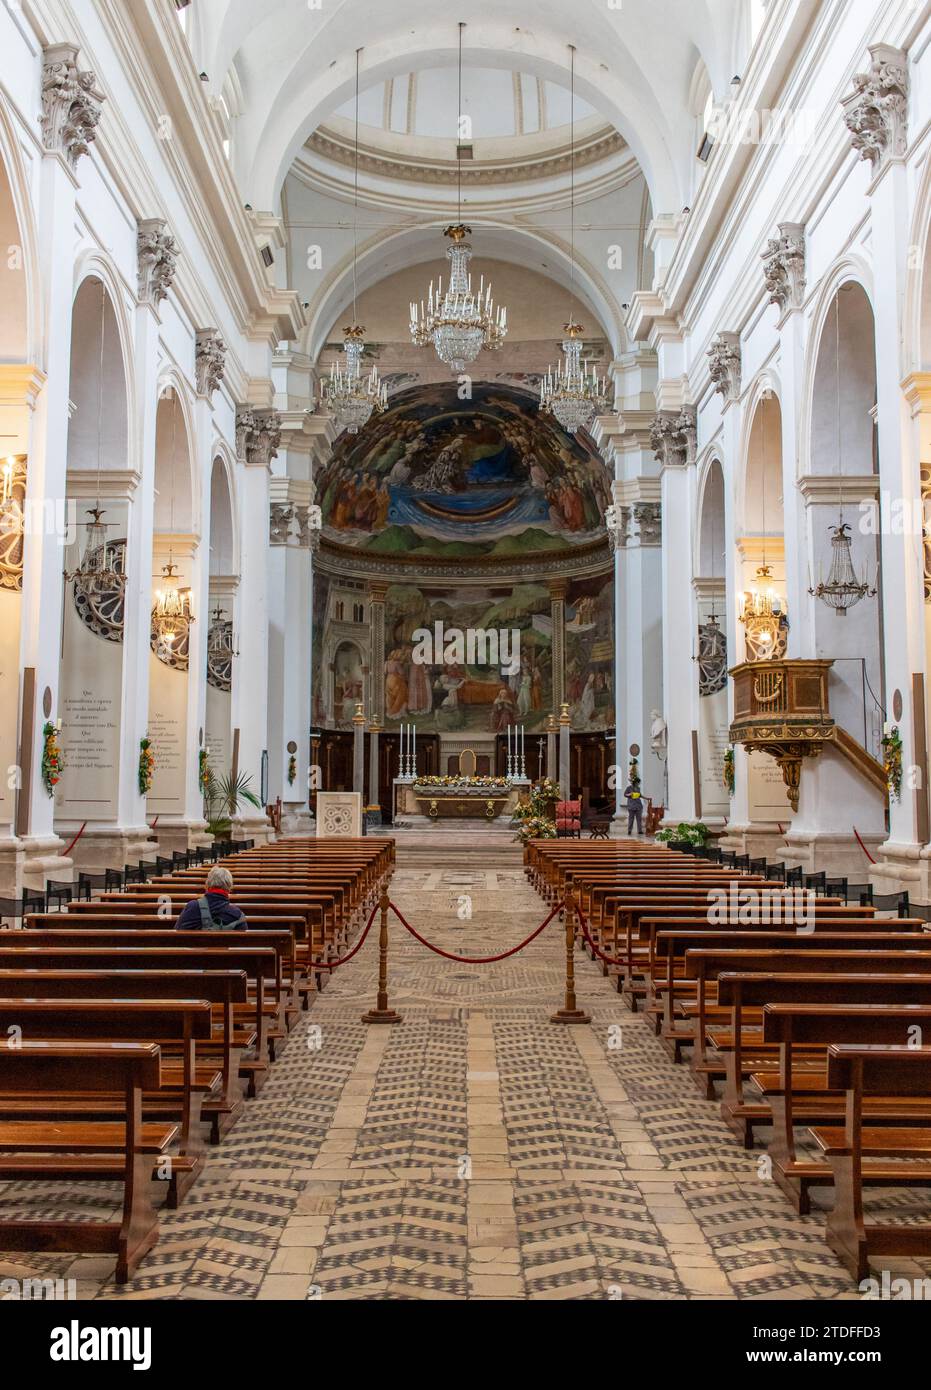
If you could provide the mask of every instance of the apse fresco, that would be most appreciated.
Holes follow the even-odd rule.
[[[552,627],[549,590],[542,585],[525,584],[506,590],[448,592],[430,595],[413,585],[394,585],[388,591],[386,600],[385,723],[414,722],[423,733],[467,731],[502,732],[511,725],[522,724],[530,730],[542,727],[552,707]],[[433,631],[442,622],[444,635],[481,631],[517,632],[516,658],[506,664],[470,661],[443,650],[434,650],[432,663],[417,660],[418,632]]]
[[[609,574],[593,579],[573,582],[567,592],[565,634],[565,688],[574,730],[586,732],[613,727],[615,723],[613,681],[614,640],[613,635],[613,577]]]
[[[385,556],[421,555],[425,557],[505,556],[564,550],[604,536],[603,515],[610,502],[605,465],[590,441],[566,434],[553,419],[538,414],[536,402],[526,394],[501,384],[473,386],[472,400],[461,401],[457,384],[444,383],[394,395],[391,407],[356,436],[344,435],[337,444],[331,461],[316,482],[327,539]]]

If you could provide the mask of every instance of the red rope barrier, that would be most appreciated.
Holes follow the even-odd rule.
[[[863,842],[855,826],[852,827],[854,835],[860,847],[871,864],[877,863]]]
[[[587,943],[598,959],[605,963],[612,965],[625,966],[628,962],[611,957],[601,950],[592,937],[589,931],[587,921],[581,909],[577,907],[576,911],[580,926]]]
[[[345,964],[355,956],[361,948],[366,939],[379,908],[376,902],[358,941],[347,955],[336,960],[326,961],[309,960],[308,964],[311,968],[324,969],[333,969]]]
[[[70,852],[86,830],[87,820],[82,825],[80,829],[66,848],[62,857],[66,858],[70,856]]]
[[[432,944],[417,932],[392,902],[390,907],[401,923],[416,940],[441,957],[461,964],[487,964],[499,962],[515,954],[531,943],[544,930],[563,907],[563,903],[557,904],[546,918],[534,932],[518,945],[504,952],[486,957],[463,956],[446,951]]]

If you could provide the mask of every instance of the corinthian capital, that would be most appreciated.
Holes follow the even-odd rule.
[[[96,131],[105,95],[98,89],[95,73],[89,70],[80,71],[77,64],[78,47],[70,43],[61,43],[45,48],[43,58],[41,98],[41,135],[46,150],[63,154],[73,171],[81,156],[88,153],[90,144],[96,139]]]
[[[195,361],[196,388],[199,395],[211,397],[223,380],[225,368],[226,348],[224,341],[216,329],[205,329],[197,332],[196,338]]]
[[[240,406],[237,411],[236,428],[237,454],[240,460],[249,466],[269,468],[272,460],[276,457],[281,439],[280,415],[273,409],[257,409],[247,406]]]
[[[806,286],[805,269],[805,230],[803,224],[783,223],[778,226],[778,237],[769,240],[763,255],[765,281],[770,301],[778,305],[781,313],[801,307]]]
[[[840,102],[853,147],[862,159],[868,159],[876,170],[891,157],[904,155],[907,147],[907,126],[909,81],[907,57],[904,51],[887,44],[870,46],[871,63],[868,73],[857,73],[853,79],[854,90]]]
[[[716,392],[724,396],[726,401],[734,401],[739,398],[741,386],[741,355],[740,334],[733,332],[722,332],[717,335],[708,352],[710,367],[710,373]]]
[[[137,232],[138,272],[138,295],[140,302],[156,307],[167,295],[176,273],[177,249],[175,240],[169,233],[164,218],[139,220]]]
[[[694,463],[697,451],[697,414],[694,407],[684,407],[679,413],[665,412],[658,414],[654,419],[650,434],[651,444],[657,459],[662,466],[686,466]]]

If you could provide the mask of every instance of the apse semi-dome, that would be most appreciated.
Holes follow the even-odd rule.
[[[343,435],[316,484],[327,541],[374,555],[399,558],[510,557],[571,550],[604,538],[604,513],[610,501],[606,468],[589,435],[569,436],[554,420],[539,413],[535,398],[514,388],[495,384],[475,385],[469,402],[461,400],[456,382],[406,390],[393,397],[385,414],[374,418],[358,436]]]

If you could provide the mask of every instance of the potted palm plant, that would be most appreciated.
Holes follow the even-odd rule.
[[[249,805],[262,810],[261,799],[253,789],[251,775],[238,773],[211,777],[205,797],[208,830],[216,840],[229,840],[233,819],[239,812],[241,805]]]

